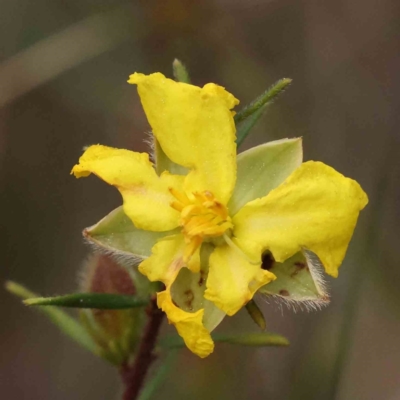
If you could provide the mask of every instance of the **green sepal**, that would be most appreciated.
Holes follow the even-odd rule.
[[[180,61],[180,60],[176,59],[173,62],[173,74],[176,81],[189,84],[191,82],[188,70],[184,64]]]
[[[237,345],[257,347],[274,346],[287,346],[291,343],[284,337],[278,334],[273,333],[269,332],[263,332],[261,333],[237,334],[216,334],[212,335],[212,339],[216,342],[228,343]],[[178,336],[168,336],[160,342],[161,347],[164,347],[169,349],[186,347],[184,341]]]
[[[41,312],[45,314],[61,331],[80,345],[95,355],[99,355],[100,349],[95,343],[81,324],[75,319],[60,309],[51,307],[46,307],[42,308],[39,308]],[[12,281],[8,281],[5,286],[7,291],[25,300],[38,297],[36,293],[30,291],[23,286]]]
[[[263,267],[276,275],[277,279],[264,286],[259,289],[258,293],[276,297],[294,306],[299,305],[308,306],[314,308],[323,306],[329,302],[329,298],[326,292],[323,276],[323,268],[315,255],[307,251],[297,253],[283,263],[275,262],[269,254],[263,255]],[[270,261],[265,261],[267,256]]]
[[[288,78],[284,78],[279,80],[251,103],[235,115],[234,119],[237,130],[237,146],[240,146],[252,128],[263,114],[269,104],[291,84],[292,80]]]
[[[126,362],[134,355],[141,336],[144,322],[145,313],[141,309],[108,310],[99,310],[81,309],[79,315],[82,324],[93,339],[99,345],[99,355],[113,364],[119,366]]]
[[[115,365],[120,366],[125,363],[129,363],[135,352],[141,335],[146,318],[146,309],[141,307],[121,309],[96,309],[81,308],[79,313],[81,323],[101,350],[99,355]],[[142,275],[137,272],[137,268],[121,265],[115,257],[102,253],[95,253],[86,259],[84,270],[81,274],[81,282],[79,292],[84,293],[103,293],[131,296],[141,299],[149,298],[151,296],[147,287],[140,282],[138,278]]]
[[[144,299],[133,296],[105,293],[75,293],[75,294],[53,297],[38,297],[25,300],[24,303],[29,306],[53,306],[73,308],[101,309],[110,310],[126,309],[130,308],[143,307],[149,303],[149,299]]]
[[[151,249],[159,239],[170,233],[162,232],[155,232],[143,230],[136,228],[131,220],[125,213],[122,205],[111,212],[96,224],[84,230],[83,235],[88,241],[102,249],[113,252],[121,256],[125,256],[139,262],[143,259],[151,255]]]
[[[252,148],[244,152],[240,153],[237,157],[237,179],[235,189],[228,205],[231,215],[235,215],[244,205],[251,201],[265,196],[272,190],[284,182],[290,175],[297,168],[301,165],[303,157],[302,142],[302,138],[295,138],[293,139],[283,139],[266,143]]]
[[[158,141],[155,137],[151,137],[154,142],[154,155],[157,175],[161,175],[165,170],[174,175],[181,175],[185,176],[189,173],[188,169],[182,166],[171,161],[168,157],[164,152]]]
[[[252,319],[258,326],[261,330],[265,330],[266,328],[266,322],[264,316],[262,312],[254,300],[252,299],[246,304],[245,308],[249,315]]]
[[[171,288],[171,294],[173,302],[181,309],[190,314],[204,308],[203,324],[210,332],[215,329],[224,318],[226,314],[213,303],[204,297],[209,269],[209,259],[210,255],[214,249],[214,246],[208,243],[203,243],[200,255],[200,270],[197,274],[192,272],[187,268],[181,269]]]

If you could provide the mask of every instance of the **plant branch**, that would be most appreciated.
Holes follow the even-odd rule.
[[[150,303],[147,311],[149,319],[146,326],[134,361],[132,365],[126,364],[122,365],[120,372],[125,388],[123,396],[123,400],[136,400],[143,386],[146,376],[151,365],[156,360],[156,355],[154,354],[154,350],[160,328],[163,321],[164,314],[157,306],[156,298],[153,298]]]

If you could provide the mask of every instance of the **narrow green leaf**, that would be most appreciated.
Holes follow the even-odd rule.
[[[28,299],[32,297],[37,297],[37,294],[29,290],[23,286],[15,282],[11,281],[7,281],[5,284],[5,288],[8,292],[13,294],[23,299]]]
[[[173,74],[176,80],[176,81],[184,83],[190,84],[190,77],[188,71],[186,67],[180,60],[176,59],[173,62]]]
[[[141,307],[146,306],[150,300],[146,299],[143,299],[133,296],[105,293],[78,293],[55,297],[45,297],[31,298],[24,301],[25,304],[31,306],[54,306],[76,308],[105,309],[123,309]]]
[[[215,342],[220,342],[239,345],[255,347],[276,346],[287,346],[291,343],[284,337],[278,334],[273,333],[269,332],[261,332],[263,333],[235,334],[215,334],[211,336]],[[185,347],[183,340],[178,336],[167,336],[160,342],[160,346],[171,349],[176,348],[181,348]]]
[[[99,355],[99,349],[90,336],[79,322],[60,309],[54,308],[50,308],[40,308],[40,311],[44,313],[61,331],[83,347],[85,348],[94,354]],[[7,281],[5,287],[7,291],[25,300],[39,296],[31,291],[19,284],[11,281]]]
[[[252,128],[265,111],[268,105],[280,94],[288,87],[292,80],[288,78],[284,78],[279,80],[251,103],[242,110],[236,114],[234,118],[237,129],[237,140],[236,140],[238,147],[240,146]]]
[[[266,322],[264,316],[262,312],[254,300],[252,299],[245,306],[247,311],[249,315],[255,323],[259,326],[261,330],[265,330],[266,328]]]
[[[263,332],[261,333],[253,333],[237,335],[225,335],[221,334],[213,336],[214,341],[219,342],[249,346],[257,347],[272,346],[287,346],[291,343],[284,337],[278,334],[273,333],[269,332]]]
[[[263,106],[269,103],[277,97],[281,93],[285,90],[292,81],[292,80],[288,78],[284,78],[279,80],[274,84],[247,106],[242,110],[235,115],[234,119],[236,124],[241,122],[253,114],[259,109]]]

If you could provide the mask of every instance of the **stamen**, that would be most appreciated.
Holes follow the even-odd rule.
[[[179,223],[182,228],[182,232],[185,238],[186,246],[184,258],[187,262],[205,239],[210,238],[222,237],[226,231],[233,227],[226,207],[222,203],[218,202],[214,196],[210,191],[196,192],[191,193],[190,197],[184,192],[179,191],[174,188],[169,188],[170,193],[175,197],[176,201],[172,201],[170,204],[172,208],[180,212],[180,219]]]
[[[200,246],[202,241],[201,238],[197,237],[194,238],[190,240],[190,241],[185,247],[183,259],[186,264],[188,263],[190,259],[193,255],[199,246]]]
[[[175,201],[174,201],[170,203],[170,206],[174,209],[179,212],[182,212],[183,208],[184,210],[184,205],[182,203]]]
[[[191,204],[190,203],[190,201],[186,194],[186,193],[178,191],[178,190],[172,187],[170,187],[168,188],[171,194],[181,203],[185,205]]]
[[[244,258],[251,264],[254,265],[260,265],[262,260],[258,261],[251,260],[251,258],[247,256],[243,250],[238,246],[225,234],[224,233],[223,237],[228,245]]]
[[[191,232],[192,230],[197,228],[200,226],[208,226],[213,218],[212,219],[212,215],[208,215],[204,216],[198,215],[199,216],[194,216],[189,219],[184,225],[184,228],[187,233]]]
[[[201,206],[194,204],[190,205],[185,206],[184,210],[182,211],[181,218],[185,219],[188,218],[198,215],[202,215],[202,211]]]
[[[212,211],[218,215],[223,219],[227,219],[228,217],[228,212],[226,208],[221,203],[217,202],[213,202],[212,206],[209,207]]]

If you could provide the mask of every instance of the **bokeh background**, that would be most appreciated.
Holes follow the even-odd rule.
[[[294,312],[273,304],[261,303],[270,329],[291,339],[290,348],[247,349],[220,344],[212,356],[203,361],[183,349],[154,398],[210,400],[277,399],[400,400],[400,306],[399,229],[400,206],[399,122],[400,92],[399,18],[400,4],[397,0],[347,0],[325,1],[289,0],[142,0],[138,1],[92,0],[66,1],[56,0],[0,0],[0,78],[1,282],[11,278],[44,295],[62,294],[76,290],[79,270],[88,251],[79,232],[120,204],[118,192],[94,178],[79,181],[68,175],[85,145],[97,143],[145,151],[145,132],[149,130],[135,88],[125,82],[130,73],[159,71],[171,76],[171,63],[176,56],[189,66],[193,82],[199,85],[212,81],[224,86],[246,104],[280,77],[292,77],[294,85],[272,105],[242,149],[273,139],[297,136],[304,137],[305,159],[321,160],[360,182],[370,197],[370,204],[363,212],[339,279],[329,281],[332,304],[319,312]],[[8,293],[1,291],[0,358],[0,397],[17,400],[118,399],[119,379],[112,367],[73,344],[35,310],[28,309]],[[244,311],[220,324],[218,331],[257,331]]]

